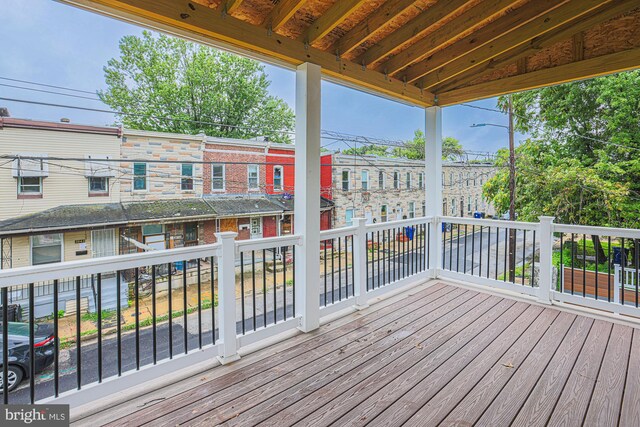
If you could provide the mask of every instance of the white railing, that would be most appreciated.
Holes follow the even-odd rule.
[[[325,258],[325,266],[332,262],[331,279],[337,283],[342,282],[343,288],[331,286],[331,301],[327,303],[328,292],[323,287],[329,274],[321,274],[316,283],[295,283],[295,248],[303,244],[304,237],[297,235],[238,241],[234,232],[219,233],[215,244],[19,268],[0,271],[0,287],[4,301],[11,287],[21,286],[29,293],[37,282],[52,282],[54,296],[47,300],[49,316],[45,321],[54,325],[56,362],[54,379],[46,380],[51,396],[38,400],[82,405],[142,382],[152,380],[168,372],[217,357],[222,365],[238,360],[241,348],[275,338],[279,334],[298,328],[304,316],[328,316],[342,310],[364,309],[372,299],[433,275],[434,269],[428,267],[429,238],[434,226],[433,218],[419,218],[366,225],[364,219],[355,218],[353,226],[320,232],[320,256],[328,249],[339,255]],[[98,366],[98,372],[88,374],[81,357],[60,357],[66,351],[81,355],[90,354],[88,347],[97,350],[98,357],[110,352],[117,353],[117,366]],[[87,293],[78,287],[62,296],[59,286],[63,281],[77,284],[77,278],[86,275],[96,277],[97,289],[93,290],[94,304],[86,304]],[[296,290],[305,287],[317,294],[321,302],[307,313],[304,305],[296,304]],[[29,403],[42,383],[33,381],[27,388],[9,394],[10,403]],[[113,314],[104,310],[106,293],[115,293],[111,302],[118,305]],[[34,327],[41,321],[29,310],[28,324]],[[25,303],[30,307],[40,298],[32,294],[26,296]],[[57,313],[67,309],[70,303],[73,308],[71,316],[58,317]],[[140,347],[140,343],[152,338],[152,349]],[[135,340],[136,346],[123,346],[122,340]],[[66,359],[73,361],[72,366],[60,368]],[[169,339],[160,339],[168,327]],[[78,393],[78,389],[92,389],[91,393]],[[92,313],[79,312],[88,308],[96,311]]]

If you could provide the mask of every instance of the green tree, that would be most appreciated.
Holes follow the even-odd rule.
[[[390,155],[387,148],[383,146],[372,144],[368,145],[357,147],[351,147],[346,149],[341,152],[349,155],[374,155],[382,157],[386,157]]]
[[[516,209],[521,220],[537,220],[538,215],[551,215],[556,217],[558,222],[602,226],[616,226],[638,228],[640,224],[640,72],[634,71],[531,91],[513,95],[516,129],[530,133],[531,138],[516,149]],[[492,201],[499,211],[507,210],[508,203],[508,156],[502,151],[496,160],[500,170],[484,187],[485,196]],[[504,109],[507,99],[502,96],[497,104]],[[594,244],[600,249],[598,239],[593,236]]]
[[[119,41],[120,56],[109,60],[104,69],[107,89],[98,93],[100,99],[112,108],[123,113],[117,119],[126,126],[138,129],[193,134],[203,132],[212,136],[243,138],[262,136],[277,142],[290,142],[290,132],[294,124],[294,113],[284,101],[268,94],[269,82],[262,66],[257,62],[180,39],[163,35],[155,36],[146,30],[141,36],[125,36]]]
[[[414,133],[414,138],[411,140],[406,142],[404,147],[397,147],[393,150],[393,154],[398,157],[402,157],[414,160],[424,160],[425,156],[425,136],[423,131],[418,129]],[[444,137],[442,141],[442,156],[443,160],[453,160],[464,153],[464,151],[459,141],[452,137]]]

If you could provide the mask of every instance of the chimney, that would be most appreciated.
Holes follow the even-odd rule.
[[[0,117],[10,117],[10,114],[8,108],[4,107],[0,107]]]

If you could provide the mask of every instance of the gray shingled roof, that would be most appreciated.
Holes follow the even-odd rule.
[[[46,230],[84,228],[109,225],[116,226],[150,220],[161,220],[184,219],[200,217],[221,217],[280,213],[293,210],[293,199],[285,200],[280,196],[218,196],[192,199],[177,199],[142,202],[66,205],[18,217],[0,221],[0,235],[36,232]],[[333,202],[323,198],[321,202],[322,209],[333,206]]]
[[[8,232],[26,232],[35,231],[41,229],[62,229],[72,227],[81,227],[103,225],[107,224],[111,225],[126,224],[128,220],[122,205],[118,203],[113,203],[109,204],[98,204],[66,205],[53,208],[40,212],[0,221],[0,234],[8,234]]]
[[[203,200],[212,208],[219,217],[242,215],[273,213],[280,213],[284,211],[282,206],[273,202],[266,197],[242,196],[227,196],[223,197],[207,197]]]
[[[289,197],[283,197],[283,195],[269,195],[268,198],[272,201],[278,204],[287,212],[294,210],[294,196],[289,194]],[[321,197],[321,210],[325,210],[334,207],[334,202],[326,198]]]

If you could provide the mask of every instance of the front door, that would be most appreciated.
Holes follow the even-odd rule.
[[[250,221],[250,238],[253,239],[257,239],[262,238],[263,234],[262,229],[262,217],[252,217]]]

